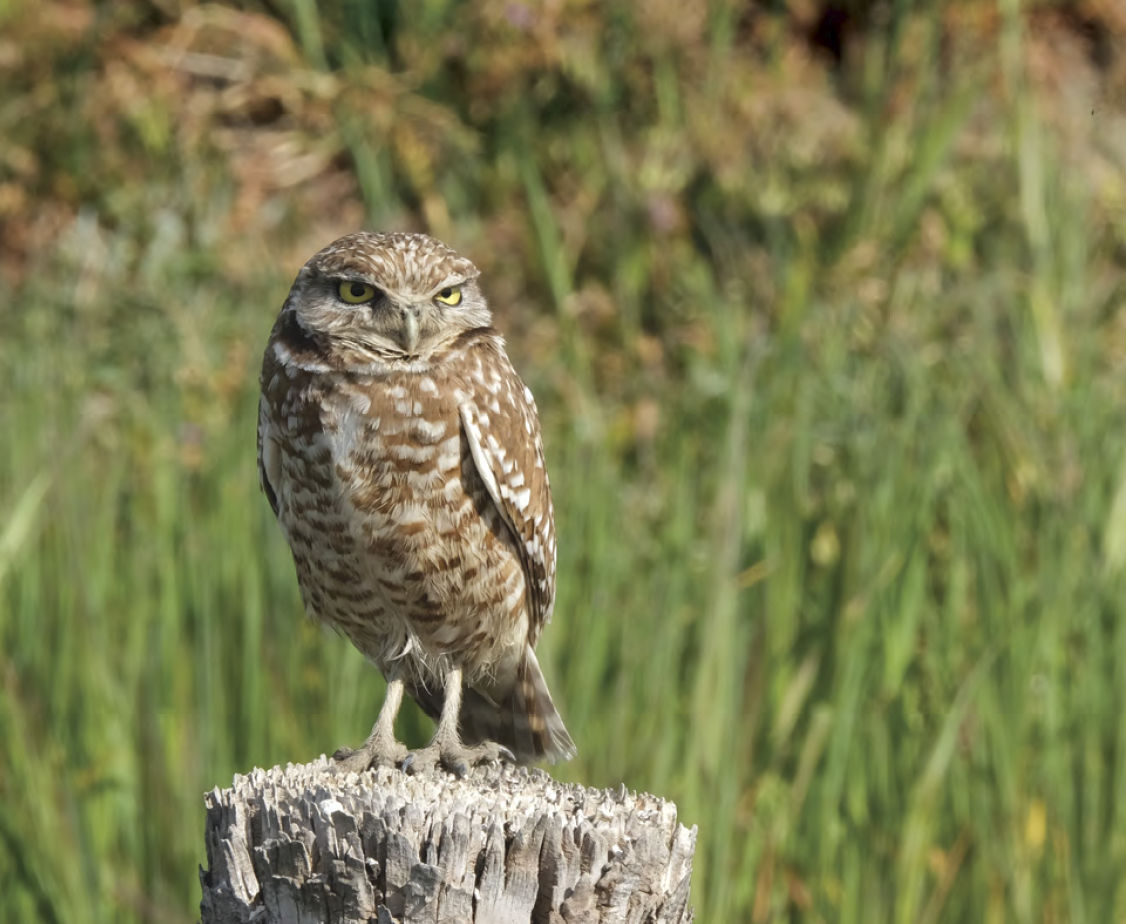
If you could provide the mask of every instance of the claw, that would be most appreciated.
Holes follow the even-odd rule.
[[[415,774],[423,773],[433,768],[440,767],[462,779],[468,778],[470,767],[504,759],[515,763],[515,757],[510,750],[491,741],[470,748],[457,743],[452,745],[446,742],[433,742],[426,747],[409,753],[403,761],[401,767],[404,772]]]
[[[334,764],[333,770],[338,773],[346,773],[351,772],[362,773],[377,767],[396,767],[409,756],[404,746],[394,740],[388,741],[376,740],[370,740],[357,750],[341,746],[333,755]]]

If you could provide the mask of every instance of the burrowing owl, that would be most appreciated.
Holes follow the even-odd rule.
[[[426,235],[355,233],[330,244],[301,269],[275,323],[263,360],[258,437],[260,481],[292,550],[305,607],[312,616],[341,631],[385,674],[388,692],[371,733],[361,749],[337,751],[338,767],[352,771],[379,764],[405,764],[413,770],[436,763],[463,774],[469,764],[504,756],[524,761],[573,757],[575,746],[556,711],[533,650],[554,606],[556,553],[552,504],[534,398],[512,368],[469,260]],[[430,746],[410,754],[395,738],[393,727],[404,689],[439,723]]]

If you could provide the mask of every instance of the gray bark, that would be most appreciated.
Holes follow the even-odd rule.
[[[591,789],[557,782],[544,772],[505,765],[476,768],[465,781],[444,773],[409,776],[395,769],[339,776],[323,757],[314,763],[236,776],[231,788],[207,793],[206,843],[208,870],[200,870],[202,924],[307,924],[325,922],[536,924],[606,924],[610,922],[686,924],[693,919],[688,900],[696,831],[677,824],[676,805],[647,794]]]

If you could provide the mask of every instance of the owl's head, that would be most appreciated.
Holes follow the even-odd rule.
[[[336,240],[309,260],[296,278],[283,310],[292,311],[303,328],[331,348],[359,351],[361,355],[386,361],[400,359],[425,360],[467,330],[491,325],[491,314],[477,283],[479,272],[475,265],[441,242],[424,234],[358,232]]]

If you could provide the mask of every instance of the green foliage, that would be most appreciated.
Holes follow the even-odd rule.
[[[308,759],[367,734],[383,683],[348,644],[304,620],[288,551],[258,490],[254,460],[258,357],[289,278],[310,252],[356,224],[427,228],[475,258],[544,419],[560,535],[559,602],[541,657],[580,754],[556,775],[595,786],[626,784],[670,797],[700,834],[694,895],[699,920],[951,921],[1116,920],[1126,916],[1126,671],[1126,451],[1121,153],[1102,141],[1087,70],[1043,81],[1045,51],[1071,40],[1065,4],[884,4],[889,21],[857,28],[838,67],[816,56],[801,17],[718,2],[317,4],[291,0],[280,23],[262,10],[170,4],[74,5],[72,26],[46,27],[27,2],[0,7],[0,20],[24,43],[0,42],[0,373],[0,921],[195,920],[204,791],[253,766]],[[408,709],[399,731],[423,744],[430,724]]]

